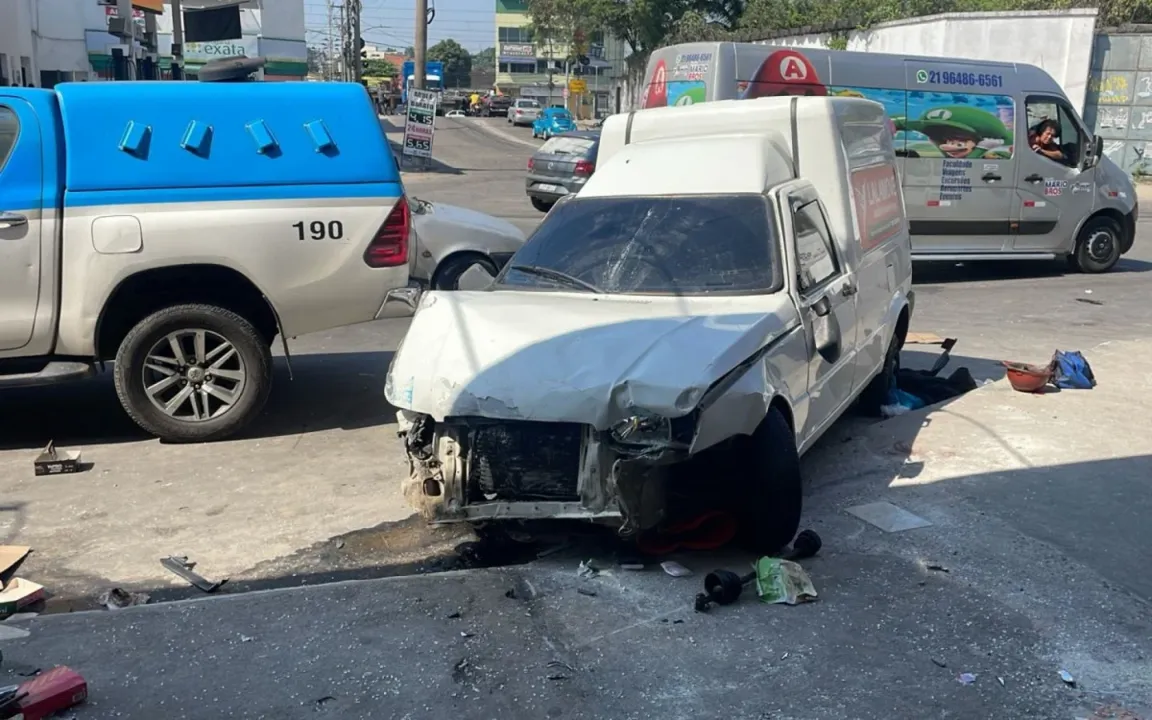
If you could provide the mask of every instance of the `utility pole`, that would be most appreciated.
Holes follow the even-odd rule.
[[[428,0],[416,0],[415,25],[414,64],[414,88],[425,90],[428,16]]]
[[[353,69],[352,79],[356,82],[360,82],[363,75],[363,66],[361,52],[361,22],[362,0],[348,0],[351,7],[349,10],[352,16],[351,31],[352,37],[351,50],[350,54],[352,59]]]
[[[334,15],[333,10],[334,0],[330,0],[326,3],[327,15],[327,51],[325,57],[325,79],[330,81],[334,79],[335,73],[334,62],[335,64],[334,47]]]
[[[184,80],[182,9],[180,0],[171,0],[173,36],[172,41],[172,80]]]

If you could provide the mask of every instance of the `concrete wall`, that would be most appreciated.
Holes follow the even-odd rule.
[[[950,13],[881,24],[867,30],[850,32],[846,49],[856,51],[1027,63],[1043,68],[1061,85],[1075,109],[1083,111],[1093,44],[1097,11],[1093,8],[1060,11]],[[761,42],[773,46],[827,47],[831,34],[793,35]]]
[[[1131,172],[1152,175],[1152,30],[1144,33],[1107,33],[1097,36],[1092,57],[1088,94],[1084,118],[1104,140],[1105,153],[1121,166]]]

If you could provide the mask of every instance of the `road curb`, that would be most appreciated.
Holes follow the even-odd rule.
[[[468,124],[479,129],[488,134],[499,138],[503,140],[520,144],[533,149],[537,149],[541,146],[534,142],[530,142],[511,134],[495,128],[490,127],[484,123],[480,123],[468,122]],[[456,119],[462,123],[467,120],[474,120],[469,118]]]

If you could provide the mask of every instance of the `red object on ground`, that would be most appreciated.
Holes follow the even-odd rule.
[[[83,677],[75,671],[65,666],[58,666],[23,683],[19,687],[18,694],[28,693],[19,703],[22,720],[40,720],[60,711],[74,706],[84,701],[87,697],[87,684]]]
[[[668,527],[661,532],[642,536],[638,542],[639,551],[647,555],[665,555],[680,549],[701,550],[711,550],[720,548],[733,540],[738,532],[738,524],[734,517],[721,511],[710,511],[690,520]]]
[[[1045,367],[1013,362],[1002,362],[1007,371],[1007,376],[1012,387],[1017,391],[1029,393],[1040,393],[1051,382],[1052,370],[1050,366]]]

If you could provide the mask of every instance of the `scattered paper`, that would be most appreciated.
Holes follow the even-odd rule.
[[[875,526],[886,532],[892,533],[931,526],[932,523],[891,503],[882,501],[847,508],[847,512],[870,524]]]
[[[817,599],[817,593],[809,577],[802,567],[794,562],[778,558],[762,557],[755,563],[757,593],[763,603],[795,605]]]
[[[675,561],[666,561],[661,563],[662,569],[669,575],[675,577],[684,577],[692,575],[693,571]]]

